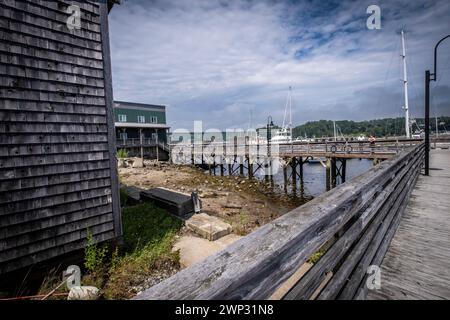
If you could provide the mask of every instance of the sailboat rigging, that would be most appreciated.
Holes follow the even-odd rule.
[[[290,85],[288,96],[286,102],[284,113],[283,121],[281,129],[277,130],[277,131],[270,141],[273,143],[291,143],[292,141],[292,89]]]

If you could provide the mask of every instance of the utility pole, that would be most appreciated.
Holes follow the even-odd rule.
[[[405,126],[406,138],[410,138],[409,117],[409,112],[408,91],[408,82],[407,78],[406,59],[406,52],[404,36],[404,32],[402,29],[401,33],[402,39],[402,50],[403,70],[403,74],[404,92],[405,106],[404,104],[405,114]]]

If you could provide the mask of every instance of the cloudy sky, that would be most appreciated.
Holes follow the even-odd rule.
[[[411,117],[423,117],[423,95],[424,71],[432,67],[433,46],[439,39],[450,33],[450,0],[330,1],[283,1],[167,0],[155,1],[123,0],[121,5],[114,7],[109,16],[113,73],[114,98],[118,100],[167,105],[168,123],[174,128],[192,128],[194,120],[203,120],[205,128],[247,128],[251,117],[253,127],[267,122],[267,117],[271,115],[276,123],[281,123],[289,85],[293,88],[293,125],[312,120],[327,119],[338,120],[345,119],[358,120],[402,116],[403,97],[400,29],[405,28],[406,38]],[[438,83],[432,83],[432,116],[436,113],[450,115],[450,40],[440,46]],[[370,30],[366,28],[367,6],[377,4],[381,9],[381,30]]]

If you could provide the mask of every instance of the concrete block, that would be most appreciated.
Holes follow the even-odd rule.
[[[133,161],[132,168],[143,168],[144,166],[143,159],[141,158],[134,158]]]
[[[196,214],[189,218],[186,222],[186,226],[193,231],[199,235],[211,241],[213,241],[231,233],[232,229],[231,225],[215,217],[209,215],[205,213],[199,213],[201,214]]]

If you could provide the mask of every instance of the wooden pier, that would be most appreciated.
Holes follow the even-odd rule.
[[[438,148],[430,152],[430,175],[419,177],[397,231],[392,241],[381,266],[381,290],[370,290],[368,299],[450,299],[450,150],[443,150]]]
[[[274,164],[279,166],[279,170],[283,172],[284,185],[290,184],[295,188],[303,182],[304,164],[310,160],[320,158],[326,172],[326,189],[328,190],[346,181],[347,159],[371,159],[375,165],[382,161],[392,158],[404,150],[420,143],[422,139],[381,139],[373,143],[366,141],[332,141],[298,142],[275,144],[261,144],[257,145],[251,144],[247,141],[209,142],[186,144],[178,143],[170,145],[170,161],[181,164],[199,165],[208,170],[211,175],[245,175],[251,178],[258,174],[264,175],[267,181],[273,180]]]

